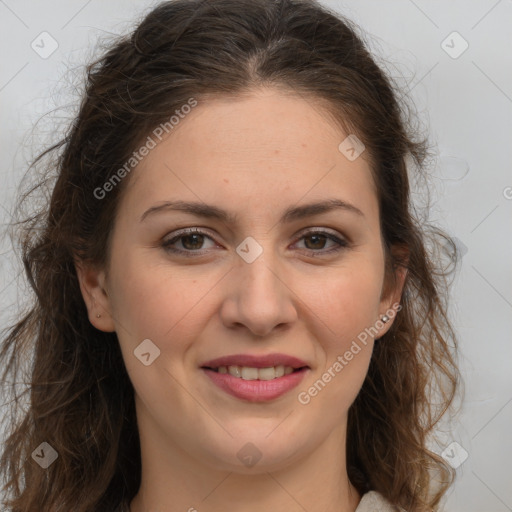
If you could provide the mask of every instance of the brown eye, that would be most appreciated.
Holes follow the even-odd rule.
[[[162,246],[166,251],[191,257],[203,255],[207,249],[204,248],[204,243],[208,240],[214,242],[212,237],[197,228],[190,228],[180,232],[175,236],[162,242]],[[304,240],[306,245],[305,250],[312,256],[321,256],[334,253],[349,247],[349,243],[329,232],[316,230],[308,232],[302,235],[300,241]],[[325,250],[327,242],[334,242],[334,247]],[[181,242],[182,248],[174,246]]]
[[[348,247],[350,245],[344,240],[339,238],[331,233],[323,231],[310,231],[310,232],[303,234],[300,240],[304,240],[305,242],[306,249],[315,256],[319,256],[339,251]],[[325,250],[325,246],[328,241],[334,242],[334,247]]]
[[[321,249],[325,248],[325,244],[328,239],[325,235],[319,234],[312,234],[304,237],[305,242],[306,241],[308,240],[313,241],[312,244],[304,244],[306,245],[308,249]]]
[[[179,238],[182,240],[182,245],[188,250],[195,250],[200,249],[204,242],[204,235],[199,234],[195,233],[195,234],[184,235]]]
[[[192,228],[184,231],[170,239],[162,241],[162,246],[165,250],[170,252],[189,255],[199,255],[203,254],[202,249],[206,239],[213,240],[209,235],[197,229]],[[182,248],[173,247],[177,242],[181,242]]]

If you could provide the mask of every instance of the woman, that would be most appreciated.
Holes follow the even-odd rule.
[[[420,170],[427,154],[427,142],[415,140],[391,82],[377,66],[350,22],[312,1],[230,0],[177,0],[157,5],[130,35],[117,41],[88,69],[87,86],[79,112],[66,137],[37,159],[58,172],[49,205],[25,222],[21,240],[26,271],[36,297],[33,307],[9,332],[3,343],[4,380],[15,375],[32,350],[34,359],[29,381],[30,407],[12,428],[2,455],[7,511],[179,511],[264,510],[356,512],[402,510],[417,512],[436,509],[454,477],[450,465],[426,447],[429,434],[453,401],[459,376],[455,363],[455,336],[446,315],[444,275],[426,249],[427,236],[411,213],[407,162]],[[433,406],[432,387],[439,393]]]

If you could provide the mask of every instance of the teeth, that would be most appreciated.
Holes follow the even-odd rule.
[[[228,369],[228,373],[232,376],[241,378],[242,377],[241,373],[240,368],[239,366],[229,366]]]
[[[285,369],[283,365],[281,365],[276,367],[275,368],[275,377],[282,377],[285,373]]]
[[[242,379],[247,380],[257,380],[259,375],[259,370],[256,368],[245,367],[241,367],[241,375]]]
[[[229,374],[235,377],[244,379],[245,380],[270,380],[290,374],[294,371],[292,367],[280,365],[275,367],[262,368],[242,367],[234,365],[232,366],[221,366],[217,368],[218,373],[225,374]]]
[[[276,378],[276,370],[273,366],[268,368],[261,368],[257,371],[260,380],[271,380],[275,378]]]

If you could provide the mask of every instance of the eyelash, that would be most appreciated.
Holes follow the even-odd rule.
[[[213,238],[206,233],[196,228],[186,228],[177,235],[172,238],[162,242],[162,246],[165,251],[186,256],[187,257],[197,257],[203,255],[204,252],[189,250],[184,250],[173,248],[170,246],[180,239],[191,234],[197,234],[205,236],[213,241]],[[320,230],[312,230],[302,234],[298,241],[310,235],[325,235],[327,239],[331,240],[338,244],[338,247],[324,251],[307,250],[313,257],[336,253],[349,247],[349,243],[345,240],[339,238],[328,232]]]

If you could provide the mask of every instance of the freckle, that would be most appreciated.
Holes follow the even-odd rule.
[[[277,150],[274,150],[274,152],[276,155],[279,154],[279,150],[275,149]]]
[[[222,180],[226,183],[229,183],[229,180],[228,179],[224,179]]]
[[[307,147],[306,143],[302,143],[302,145],[301,143],[302,147]]]

